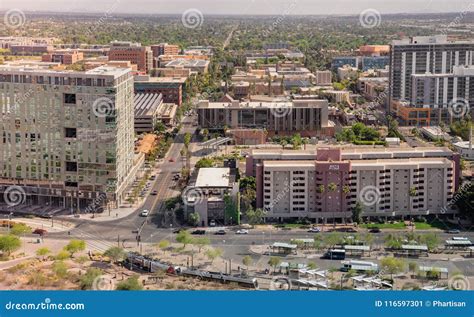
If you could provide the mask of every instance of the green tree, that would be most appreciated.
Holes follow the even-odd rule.
[[[206,256],[207,256],[210,261],[211,259],[211,265],[215,259],[221,256],[222,256],[223,252],[222,249],[218,248],[214,249],[210,249],[206,251]]]
[[[41,247],[43,248],[39,248],[36,252],[36,255],[42,257],[43,261],[45,256],[51,253],[50,249],[49,249],[46,247]]]
[[[300,134],[295,134],[291,139],[291,143],[294,149],[296,150],[300,148],[303,143],[303,141]]]
[[[55,257],[56,260],[58,260],[62,261],[67,259],[71,257],[71,254],[67,251],[63,250],[59,252],[58,253]]]
[[[256,181],[255,177],[251,176],[248,176],[241,178],[239,182],[239,187],[241,191],[242,191],[249,188],[253,190],[256,190]]]
[[[64,250],[69,252],[71,255],[71,257],[74,257],[74,254],[81,251],[84,251],[86,247],[86,244],[84,240],[80,240],[72,239],[64,248]]]
[[[192,138],[192,135],[189,133],[185,133],[184,138],[184,144],[186,149],[188,149]]]
[[[324,242],[329,248],[333,248],[334,246],[339,245],[342,243],[343,243],[343,238],[340,233],[336,232],[332,232],[330,233],[324,237]]]
[[[17,250],[21,247],[21,241],[17,236],[11,235],[3,235],[5,236],[0,236],[0,251],[7,254],[8,257],[12,252],[13,252]]]
[[[126,253],[122,248],[118,247],[111,247],[104,252],[104,256],[106,256],[110,258],[113,263],[117,263],[125,259],[126,257]]]
[[[139,276],[137,275],[130,277],[126,280],[121,282],[117,285],[116,290],[135,291],[144,289],[143,288],[143,286],[139,280]]]
[[[205,168],[209,168],[214,166],[214,161],[212,159],[208,158],[202,158],[196,162],[195,167],[196,169]]]
[[[276,267],[281,264],[281,259],[278,257],[270,257],[269,262],[268,260],[268,264],[272,267],[273,267],[275,273],[276,270]]]
[[[193,212],[188,215],[188,222],[190,226],[198,226],[200,222],[200,216],[198,212]]]
[[[86,272],[80,279],[79,283],[81,290],[90,290],[92,287],[95,279],[102,275],[103,275],[103,271],[101,269],[95,268],[88,268]]]
[[[177,236],[176,237],[176,241],[183,244],[183,248],[186,248],[187,245],[191,243],[193,239],[191,235],[187,230],[182,230],[184,231],[179,232]]]
[[[165,239],[166,240],[163,240],[159,241],[158,246],[158,248],[162,250],[164,253],[168,249],[170,245],[170,241]]]
[[[225,216],[226,220],[230,225],[235,224],[233,223],[239,224],[240,217],[237,204],[234,200],[229,194],[225,194],[223,199],[224,201]]]
[[[418,269],[418,264],[415,262],[409,262],[408,264],[408,268],[410,272],[415,273]]]
[[[55,261],[52,266],[52,271],[55,273],[58,278],[63,279],[67,277],[68,273],[68,266],[62,261]]]
[[[438,247],[439,243],[439,238],[437,234],[433,233],[427,233],[423,235],[422,235],[420,239],[420,242],[426,245],[430,251],[432,251],[436,249]]]
[[[242,260],[243,265],[245,265],[248,271],[248,267],[252,264],[253,261],[252,258],[248,255],[246,255]]]
[[[405,267],[405,262],[404,260],[393,257],[386,257],[381,259],[380,263],[382,270],[390,274],[391,276],[392,281],[393,279],[393,274],[396,274],[404,271]]]
[[[16,223],[11,227],[10,234],[18,236],[20,236],[31,233],[32,231],[30,227],[22,223]]]
[[[352,218],[353,222],[360,224],[362,221],[362,217],[361,217],[363,210],[362,211],[362,206],[359,201],[358,201],[353,209],[352,214]]]
[[[199,251],[198,252],[200,253],[203,247],[210,245],[211,242],[209,238],[207,237],[200,237],[193,239],[192,245],[193,244],[197,246],[198,246]]]
[[[250,208],[246,213],[246,216],[249,224],[253,225],[260,224],[262,223],[264,218],[266,214],[264,210],[259,208],[257,209]]]

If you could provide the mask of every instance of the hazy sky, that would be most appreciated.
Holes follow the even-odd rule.
[[[362,11],[369,8],[375,9],[382,13],[401,13],[438,12],[462,12],[474,10],[474,0],[468,0],[0,0],[0,8],[5,9],[17,8],[26,11],[90,12],[137,13],[149,13],[164,14],[175,13],[180,14],[191,8],[196,8],[204,14],[272,14],[280,15],[299,14],[358,14]]]

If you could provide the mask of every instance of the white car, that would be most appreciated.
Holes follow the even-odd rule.
[[[313,233],[318,233],[322,230],[318,227],[313,227],[309,229],[308,232]]]
[[[143,217],[148,217],[150,213],[150,211],[148,210],[143,210],[140,215]]]
[[[239,229],[241,230],[237,230],[236,233],[237,234],[247,234],[250,232],[248,230],[244,229]]]

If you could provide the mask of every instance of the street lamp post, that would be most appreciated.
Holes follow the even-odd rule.
[[[8,215],[8,234],[10,234],[11,226],[11,217],[13,214],[11,211]]]

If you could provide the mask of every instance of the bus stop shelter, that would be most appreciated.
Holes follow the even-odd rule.
[[[448,249],[466,249],[472,246],[472,242],[469,240],[446,240],[445,243],[445,248]]]
[[[408,256],[428,256],[428,247],[425,245],[402,245],[401,250],[400,248],[399,253],[401,253],[401,255]]]
[[[420,266],[417,270],[425,276],[430,272],[433,272],[439,275],[439,278],[443,278],[447,279],[449,276],[449,272],[447,268],[441,267],[422,266]]]
[[[272,253],[283,254],[296,254],[297,250],[297,245],[293,244],[283,243],[276,242],[271,246],[272,252]]]
[[[364,245],[345,245],[344,248],[349,255],[356,255],[365,256],[366,254],[367,253],[370,257],[370,250],[371,250],[370,246]]]

